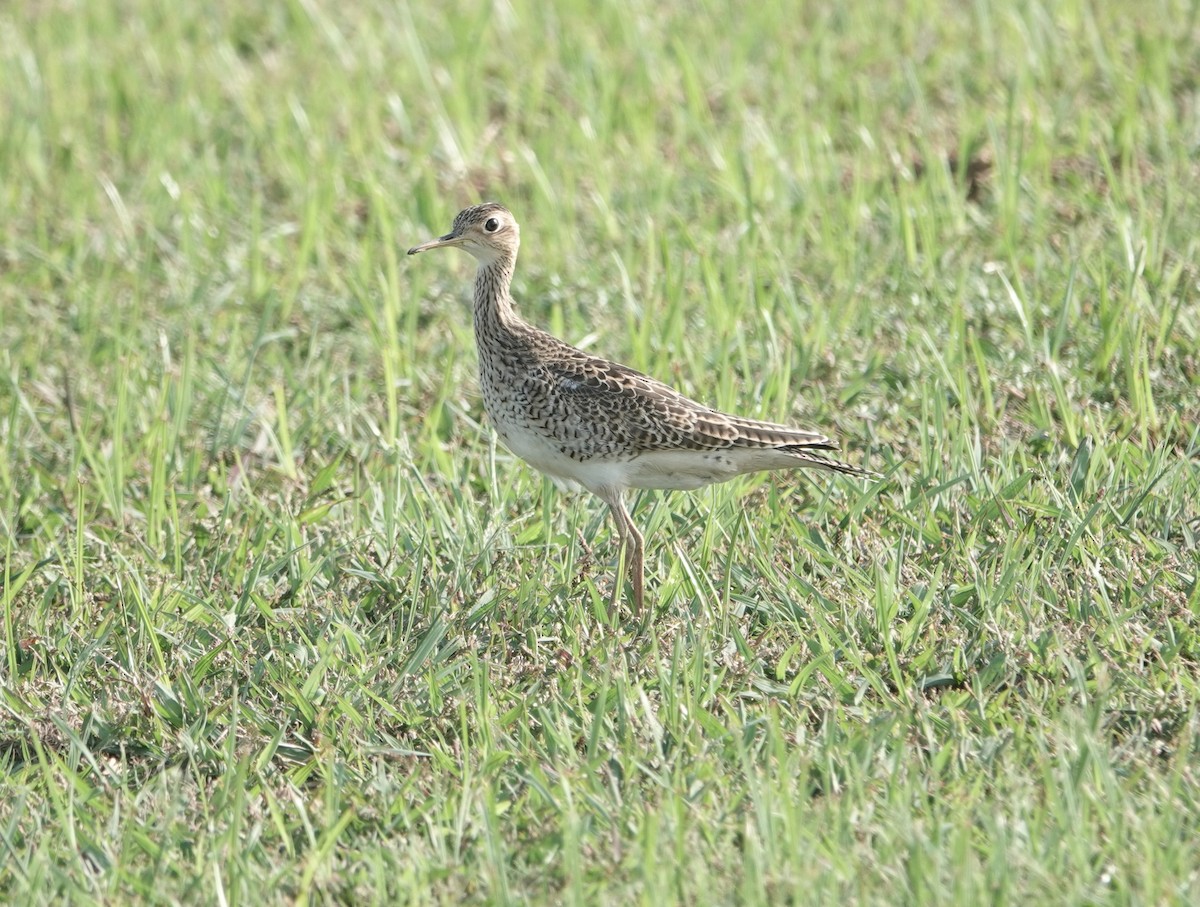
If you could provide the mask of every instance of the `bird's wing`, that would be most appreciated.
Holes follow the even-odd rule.
[[[693,401],[663,383],[623,365],[589,355],[566,345],[544,363],[555,388],[561,417],[554,421],[554,435],[565,451],[580,460],[627,451],[639,453],[672,449],[715,450],[734,448],[793,448],[809,450],[837,450],[837,444],[824,435],[773,423],[752,420],[726,414]]]

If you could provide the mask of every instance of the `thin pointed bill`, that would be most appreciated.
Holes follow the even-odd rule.
[[[407,254],[412,255],[435,248],[458,245],[461,241],[461,237],[454,233],[450,233],[445,235],[420,244],[409,249]]]

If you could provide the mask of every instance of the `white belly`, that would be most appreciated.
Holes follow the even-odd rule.
[[[511,430],[497,425],[497,432],[502,442],[512,453],[553,480],[557,486],[565,490],[577,491],[591,487],[584,479],[590,478],[590,471],[582,464],[565,455],[553,442],[539,435]]]
[[[586,489],[595,492],[605,488],[614,489],[637,488],[671,490],[695,490],[717,482],[724,482],[746,471],[753,471],[737,454],[742,452],[716,451],[654,451],[621,460],[594,458],[578,462],[563,453],[554,442],[538,434],[496,427],[501,441],[517,456],[552,479],[561,488],[572,490]]]

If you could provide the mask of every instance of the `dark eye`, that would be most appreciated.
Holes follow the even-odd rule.
[[[484,225],[485,232],[494,233],[500,228],[500,223],[498,219],[494,217],[487,219]]]

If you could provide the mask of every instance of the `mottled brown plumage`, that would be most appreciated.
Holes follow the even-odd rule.
[[[409,249],[409,254],[446,246],[462,247],[479,261],[474,292],[474,321],[481,387],[486,410],[501,439],[512,451],[564,487],[584,487],[608,502],[627,553],[636,611],[643,607],[644,541],[625,508],[625,493],[632,488],[693,489],[755,471],[796,467],[815,467],[853,475],[870,475],[866,471],[824,455],[837,449],[836,443],[819,433],[728,415],[691,400],[663,383],[620,364],[588,354],[519,319],[509,292],[519,245],[519,228],[511,213],[498,204],[486,203],[460,211],[449,234]]]

